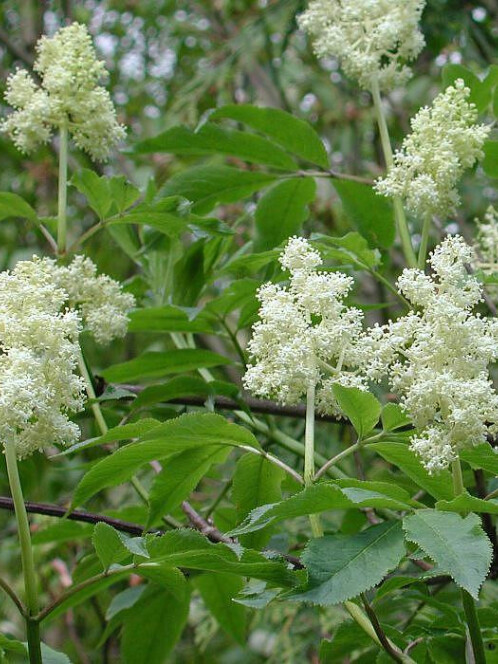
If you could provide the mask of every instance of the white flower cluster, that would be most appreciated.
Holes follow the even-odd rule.
[[[88,330],[99,344],[106,345],[116,338],[122,338],[126,333],[128,322],[128,312],[135,306],[135,300],[132,294],[123,292],[121,284],[106,275],[97,275],[97,268],[91,259],[80,255],[75,257],[69,266],[59,266],[52,259],[50,269],[55,284],[67,293],[67,304],[80,312],[84,328]]]
[[[477,159],[483,158],[482,147],[491,127],[476,124],[478,113],[475,105],[467,101],[471,91],[466,86],[461,78],[434,99],[432,107],[423,107],[411,121],[412,132],[403,142],[401,150],[397,151],[394,157],[394,166],[390,169],[385,178],[379,180],[376,185],[377,191],[386,196],[398,196],[402,198],[408,210],[414,214],[421,217],[436,215],[446,216],[458,206],[460,199],[456,186],[465,169],[472,167]]]
[[[135,300],[133,295],[122,291],[122,285],[106,275],[97,275],[97,267],[90,258],[79,255],[75,257],[68,266],[58,265],[55,260],[47,258],[36,262],[41,279],[49,279],[53,286],[65,294],[64,305],[78,314],[81,319],[84,329],[90,332],[98,343],[104,345],[110,343],[113,339],[123,337],[126,333],[128,322],[127,312],[134,307]]]
[[[66,127],[72,135],[77,146],[88,153],[95,161],[105,160],[111,148],[125,136],[125,128],[117,123],[115,110],[109,94],[98,82],[105,76],[104,63],[98,60],[89,34],[85,26],[75,23],[70,26],[62,28],[51,38],[43,36],[37,44],[37,58],[33,66],[41,80],[41,86],[37,85],[26,70],[18,70],[8,78],[5,99],[16,110],[1,124],[1,129],[9,134],[19,149],[27,153],[49,140],[54,128]]]
[[[421,51],[425,42],[419,28],[419,22],[426,0],[404,0],[398,3],[391,0],[312,0],[307,10],[298,18],[299,26],[312,36],[314,50],[318,57],[334,56],[339,60],[346,74],[359,82],[363,88],[371,89],[373,79],[377,80],[380,88],[386,90],[403,83],[411,76],[411,70],[403,63],[414,59]]]
[[[473,251],[460,236],[446,238],[431,255],[430,263],[435,274],[431,277],[416,269],[406,269],[398,280],[398,288],[418,311],[382,327],[373,327],[366,336],[364,346],[366,376],[377,381],[387,374],[392,390],[401,397],[401,401],[419,433],[412,438],[411,447],[420,457],[425,467],[431,472],[444,468],[456,457],[460,449],[485,442],[487,435],[498,432],[498,396],[493,388],[487,366],[498,358],[498,325],[495,319],[485,319],[473,313],[471,309],[481,300],[481,287],[476,278],[467,272],[466,266],[474,260]]]
[[[476,259],[473,265],[476,269],[480,269],[486,275],[494,275],[498,274],[498,212],[493,206],[489,206],[482,220],[475,219],[478,230],[474,247],[476,252]],[[498,299],[498,284],[486,284],[486,290],[494,299]]]
[[[79,354],[78,337],[80,329],[79,317],[75,311],[62,311],[67,295],[63,290],[55,287],[49,272],[44,269],[44,261],[36,260],[20,262],[12,272],[0,273],[0,442],[14,444],[18,458],[23,458],[34,451],[56,443],[63,444],[74,442],[80,433],[78,427],[69,420],[68,414],[83,408],[83,382],[75,373]]]
[[[62,444],[74,442],[80,433],[78,427],[68,419],[68,414],[83,408],[83,382],[75,373],[79,357],[79,335],[82,328],[81,321],[99,343],[108,343],[114,338],[124,336],[127,324],[127,312],[134,304],[134,296],[122,292],[120,284],[105,275],[97,276],[95,264],[88,258],[77,256],[69,266],[60,266],[52,259],[48,258],[19,262],[13,271],[0,273],[0,442],[14,441],[19,459],[54,443]]]
[[[324,272],[317,269],[322,263],[321,255],[304,239],[295,237],[290,239],[280,259],[282,266],[290,272],[290,281],[288,289],[271,283],[264,284],[257,294],[261,304],[259,322],[253,327],[253,336],[248,346],[252,361],[244,377],[244,386],[256,395],[274,398],[284,404],[297,404],[310,387],[317,386],[317,404],[321,411],[338,414],[337,405],[332,388],[335,383],[366,389],[363,380],[353,372],[345,370],[356,366],[356,345],[362,334],[362,314],[358,309],[346,307],[342,301],[352,287],[352,278],[339,272]]]

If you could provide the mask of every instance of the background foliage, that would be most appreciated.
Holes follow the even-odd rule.
[[[46,641],[78,662],[162,662],[167,652],[173,662],[317,661],[321,639],[321,661],[373,662],[378,651],[338,604],[350,591],[331,597],[326,589],[332,578],[336,591],[352,582],[340,565],[329,569],[330,551],[340,550],[345,537],[354,535],[361,566],[354,575],[389,572],[405,555],[400,527],[390,521],[375,525],[374,509],[404,511],[422,487],[421,510],[404,521],[408,538],[438,565],[438,556],[452,548],[453,494],[427,476],[403,444],[402,434],[348,459],[335,474],[398,485],[369,487],[379,495],[363,503],[353,479],[315,490],[307,505],[288,505],[299,487],[295,480],[257,454],[230,453],[233,433],[224,434],[224,420],[212,419],[195,430],[196,446],[189,428],[172,420],[179,412],[208,412],[228,403],[227,417],[250,426],[237,443],[266,449],[300,471],[303,462],[293,442],[303,437],[302,412],[251,414],[251,402],[241,398],[244,348],[257,311],[256,288],[263,280],[280,278],[276,249],[290,234],[316,233],[328,261],[356,275],[358,299],[373,323],[396,313],[397,305],[385,286],[398,275],[402,260],[393,247],[394,231],[388,204],[371,194],[366,184],[383,171],[379,139],[369,97],[341,75],[334,60],[317,62],[294,18],[304,7],[302,0],[165,1],[5,2],[0,7],[0,77],[3,82],[16,65],[30,66],[37,37],[73,19],[87,24],[110,72],[110,89],[128,133],[127,146],[99,170],[80,153],[72,153],[69,215],[72,240],[89,230],[84,248],[102,271],[122,280],[139,301],[126,339],[103,351],[86,342],[85,354],[94,371],[107,423],[137,425],[54,460],[37,455],[22,464],[22,481],[29,500],[85,508],[150,529],[171,530],[162,550],[146,554],[190,569],[187,582],[180,573],[158,578],[144,569],[147,588],[135,574],[83,601],[46,625]],[[375,596],[375,610],[394,641],[414,643],[411,655],[421,662],[463,661],[465,641],[455,586],[448,583],[448,574],[474,594],[480,585],[479,560],[474,577],[465,570],[466,557],[486,542],[470,539],[467,550],[455,545],[455,568],[439,566],[440,584],[415,574],[408,558],[402,575],[387,580]],[[389,123],[396,142],[409,130],[409,118],[442,88],[442,82],[460,62],[478,75],[495,62],[498,35],[496,3],[429,0],[422,22],[427,43],[405,95],[391,94]],[[120,537],[107,524],[94,525],[38,515],[33,520],[33,535],[44,596],[56,596],[68,585],[135,554],[143,555],[145,543]],[[261,559],[238,561],[228,545],[215,563],[195,562],[201,534],[175,535],[177,525],[195,525],[195,513],[222,533],[233,530],[244,547],[299,554],[307,540],[307,514],[319,504],[326,511],[327,537],[307,548],[305,561],[327,569],[311,590],[293,588],[294,597],[329,598],[318,608],[295,601],[266,605],[284,568],[278,563],[245,585],[242,576]],[[27,158],[0,137],[0,191],[20,194],[49,228],[55,227],[57,166],[53,144]],[[0,265],[2,270],[35,253],[49,253],[43,236],[24,209],[15,214],[0,201]],[[498,197],[495,181],[480,169],[462,184],[464,205],[439,233],[458,229],[471,237],[473,219]],[[105,452],[132,438],[154,441],[154,426],[157,440],[170,442],[167,472],[146,463],[161,461],[157,448],[134,465]],[[0,566],[15,585],[20,583],[14,522],[8,511],[0,513]],[[351,440],[352,428],[338,422],[319,422],[316,446],[325,461]],[[486,632],[489,662],[494,661],[498,599],[494,583],[484,584],[480,620]],[[1,597],[1,632],[20,638],[23,630],[6,598]],[[497,473],[496,460],[470,458],[465,472],[469,483],[476,463],[481,484]],[[127,481],[136,469],[150,492],[149,509],[139,501]],[[434,521],[443,539],[434,551],[419,534]],[[379,421],[376,405],[361,423],[351,419],[357,432],[368,434]],[[253,508],[283,499],[283,511],[246,519]],[[78,417],[86,441],[99,435],[89,412]],[[402,427],[399,412],[383,410],[383,429]],[[481,521],[475,514],[465,517],[465,529],[475,536]],[[235,104],[255,104],[277,110],[263,114]],[[495,545],[497,538],[490,518],[483,526]],[[9,495],[2,467],[2,494]],[[340,179],[342,173],[358,176],[356,181]],[[188,497],[193,513],[181,505]],[[488,174],[496,163],[491,154]],[[361,530],[370,519],[375,527]]]

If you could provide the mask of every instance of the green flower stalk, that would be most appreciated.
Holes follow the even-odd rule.
[[[66,252],[67,238],[67,223],[66,216],[68,145],[69,137],[95,161],[107,160],[111,148],[125,137],[125,128],[117,122],[115,109],[108,91],[99,83],[106,75],[104,63],[98,59],[90,36],[85,26],[74,23],[57,31],[53,37],[43,36],[36,45],[37,57],[33,66],[40,79],[39,86],[26,70],[19,69],[8,77],[5,99],[15,110],[0,124],[0,129],[8,134],[23,153],[31,153],[40,145],[48,142],[56,131],[59,135],[59,169],[57,246],[60,256]]]

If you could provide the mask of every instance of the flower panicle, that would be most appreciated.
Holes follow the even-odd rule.
[[[359,82],[360,86],[366,89],[371,89],[373,80],[377,81],[380,89],[388,90],[405,83],[411,77],[411,69],[405,64],[416,58],[426,42],[419,28],[420,17],[426,4],[425,0],[405,0],[401,2],[392,2],[392,0],[311,0],[307,10],[298,18],[299,26],[310,35],[315,53],[319,57],[334,57],[338,59],[346,74]]]
[[[411,121],[412,133],[405,138],[400,149],[394,154],[394,164],[385,177],[378,180],[376,186],[378,193],[390,197],[400,197],[408,210],[413,214],[421,218],[436,215],[444,217],[453,212],[460,203],[457,185],[464,171],[474,165],[483,155],[483,146],[491,127],[477,123],[478,113],[476,106],[469,101],[470,91],[462,79],[457,79],[454,84],[436,97],[431,107],[423,107]]]
[[[85,384],[77,372],[80,353],[79,336],[83,329],[88,329],[99,343],[108,343],[114,338],[125,335],[127,321],[126,312],[135,304],[132,296],[122,292],[120,285],[105,275],[96,276],[96,267],[90,259],[78,256],[67,268],[48,258],[19,262],[13,270],[0,273],[0,441],[13,443],[18,457],[22,458],[54,444],[69,444],[76,441],[79,435],[79,427],[70,420],[71,413],[80,411],[84,404]]]
[[[67,128],[76,145],[96,161],[106,160],[112,147],[125,137],[125,128],[117,122],[115,109],[108,91],[98,83],[107,75],[104,63],[98,59],[90,36],[86,27],[76,22],[58,30],[53,37],[43,36],[36,45],[37,57],[33,66],[40,78],[40,86],[36,83],[26,70],[19,69],[8,77],[5,99],[14,110],[0,125],[0,129],[8,134],[22,152],[29,153],[50,140],[55,129]]]

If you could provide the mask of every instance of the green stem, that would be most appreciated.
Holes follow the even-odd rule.
[[[467,622],[475,660],[475,664],[486,664],[486,659],[481,630],[477,613],[475,602],[471,595],[466,590],[461,589],[462,602]]]
[[[335,456],[329,460],[315,473],[314,478],[315,482],[320,477],[339,461],[355,452],[355,451],[359,449],[360,445],[359,443],[355,443],[339,453]]]
[[[405,297],[400,293],[396,289],[387,279],[376,270],[369,269],[368,272],[382,284],[395,296],[400,300],[407,309],[411,309],[411,305]]]
[[[234,415],[240,420],[255,430],[272,439],[282,447],[294,453],[302,458],[305,456],[305,448],[301,442],[278,430],[273,430],[264,422],[250,415],[244,411],[234,411]],[[186,348],[190,347],[179,333],[170,333],[171,338],[177,348]],[[343,472],[338,469],[331,467],[326,473],[335,478],[344,478],[347,476]],[[199,374],[208,382],[214,381],[214,377],[208,369],[197,369]],[[320,466],[328,462],[327,458],[315,451],[314,457],[315,463]]]
[[[0,578],[0,587],[5,593],[11,599],[18,609],[22,616],[26,616],[26,612],[25,608],[23,604],[13,589],[9,585],[6,581]]]
[[[386,165],[389,170],[394,164],[393,154],[387,126],[383,111],[378,82],[376,78],[373,78],[371,84],[371,92],[373,99],[379,130],[382,148]],[[400,198],[396,196],[393,199],[394,210],[398,232],[401,242],[406,261],[409,267],[417,267],[417,260],[411,242],[410,234],[402,203]]]
[[[68,130],[66,126],[61,126],[59,138],[59,168],[58,191],[58,213],[57,244],[59,255],[65,255],[67,246],[67,171],[68,149]]]
[[[26,621],[29,656],[30,664],[42,664],[39,628],[38,623],[33,618],[37,614],[39,609],[36,577],[28,518],[24,502],[18,468],[15,448],[13,442],[8,442],[4,445],[8,478],[15,509],[21,553],[21,559],[23,571],[27,610]]]
[[[371,623],[371,625],[377,637],[378,643],[391,658],[391,659],[399,664],[416,664],[409,656],[404,654],[386,635],[381,625],[373,608],[368,601],[368,600],[364,592],[361,595],[364,605],[366,613]]]
[[[92,401],[91,408],[97,424],[102,435],[106,434],[108,430],[108,427],[104,417],[94,389],[92,380],[89,372],[82,352],[80,347],[79,351],[78,364],[80,373],[84,380],[85,384],[85,388],[89,399]]]
[[[427,214],[424,218],[422,232],[421,242],[419,250],[418,261],[418,268],[421,270],[425,270],[425,266],[427,254],[428,243],[429,235],[431,224],[431,216]]]
[[[305,486],[309,487],[314,483],[315,465],[314,435],[315,427],[315,385],[308,387],[307,394],[306,410],[305,441],[304,472],[303,477]],[[319,514],[310,514],[309,516],[313,537],[323,537],[323,532]]]
[[[126,576],[126,574],[134,572],[139,565],[135,564],[130,564],[115,569],[107,570],[98,574],[70,587],[67,591],[55,599],[52,604],[45,607],[36,617],[37,622],[41,622],[47,618],[51,613],[65,602],[71,597],[77,594],[81,591],[98,583],[105,578],[115,576]]]
[[[461,591],[462,602],[466,619],[475,660],[475,664],[486,664],[486,660],[484,647],[481,630],[477,613],[475,601],[469,593],[462,588]],[[455,496],[461,495],[465,490],[460,461],[458,457],[452,464],[452,469],[453,485]]]
[[[452,462],[452,472],[453,486],[455,497],[465,492],[465,489],[463,481],[463,478],[460,461],[458,458]]]

